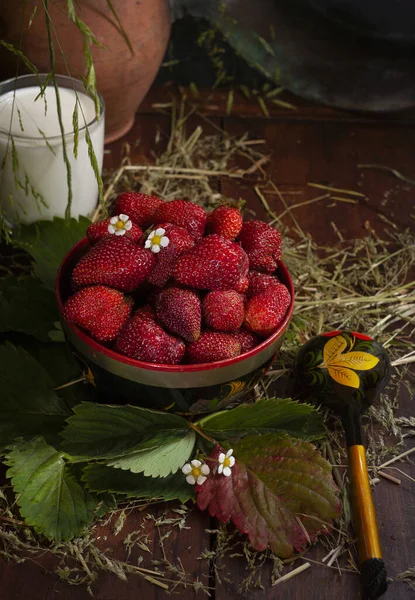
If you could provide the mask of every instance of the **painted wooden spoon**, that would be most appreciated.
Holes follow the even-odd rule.
[[[330,409],[340,417],[345,433],[348,454],[349,476],[354,525],[356,534],[362,584],[368,599],[376,599],[387,590],[386,571],[382,556],[375,513],[367,470],[366,453],[363,443],[361,424],[361,416],[374,401],[388,381],[390,373],[390,362],[386,350],[377,342],[365,335],[349,331],[336,331],[317,336],[308,341],[300,350],[297,356],[295,366],[298,385],[302,393],[315,402]]]

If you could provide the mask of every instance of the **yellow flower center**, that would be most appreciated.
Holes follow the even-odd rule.
[[[125,224],[122,220],[118,220],[115,226],[116,229],[120,230],[124,228]]]
[[[226,457],[223,462],[224,469],[225,468],[230,466],[230,458],[228,457]]]
[[[192,470],[192,474],[195,479],[197,479],[201,473],[201,469],[198,467],[193,467]]]
[[[160,245],[161,240],[161,236],[154,235],[152,239],[151,238],[152,245]]]

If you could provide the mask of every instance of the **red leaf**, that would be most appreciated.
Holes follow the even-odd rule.
[[[229,477],[217,474],[218,458],[220,453],[225,451],[217,445],[210,455],[208,461],[211,466],[211,474],[204,484],[196,486],[197,504],[201,510],[208,509],[211,515],[226,523],[231,520],[240,531],[247,534],[251,545],[260,552],[270,546],[274,553],[282,557],[289,557],[295,550],[301,551],[308,542],[308,537],[312,542],[318,533],[329,530],[332,518],[338,516],[339,506],[337,490],[331,476],[331,467],[310,443],[271,435],[251,436],[240,441],[234,450],[235,464]]]

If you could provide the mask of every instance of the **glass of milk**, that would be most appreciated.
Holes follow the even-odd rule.
[[[0,205],[2,216],[10,223],[29,223],[41,219],[51,219],[55,216],[64,217],[68,202],[68,170],[64,160],[62,136],[59,123],[56,96],[53,84],[46,86],[44,95],[40,96],[39,82],[44,83],[47,75],[25,75],[0,83]],[[86,133],[88,129],[100,174],[102,168],[104,145],[104,104],[101,97],[98,117],[94,102],[86,93],[82,82],[66,76],[56,76],[59,92],[67,157],[70,164],[72,195],[71,216],[88,215],[96,208],[98,197],[98,183],[89,157]],[[76,110],[79,131],[77,157],[76,152],[73,120],[74,110]]]

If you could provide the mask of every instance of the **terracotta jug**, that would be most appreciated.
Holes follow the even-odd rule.
[[[98,90],[104,98],[106,106],[106,142],[114,141],[126,133],[133,125],[135,112],[154,79],[163,59],[170,33],[170,18],[168,0],[112,0],[113,6],[133,48],[133,54],[129,49],[106,0],[80,0],[75,6],[79,17],[87,24],[105,49],[94,46],[92,50],[95,63]],[[49,72],[50,68],[48,43],[44,8],[35,0],[17,1],[0,0],[0,38],[18,47],[22,35],[22,50],[41,72]],[[69,73],[78,79],[85,74],[82,36],[76,26],[68,17],[66,0],[55,0],[48,5],[55,33],[56,72],[65,75]],[[0,72],[2,80],[16,75],[16,57],[3,48],[0,52]],[[29,21],[37,4],[37,10],[30,26]],[[24,73],[24,67],[20,63],[19,73]],[[64,54],[59,51],[56,36]]]

